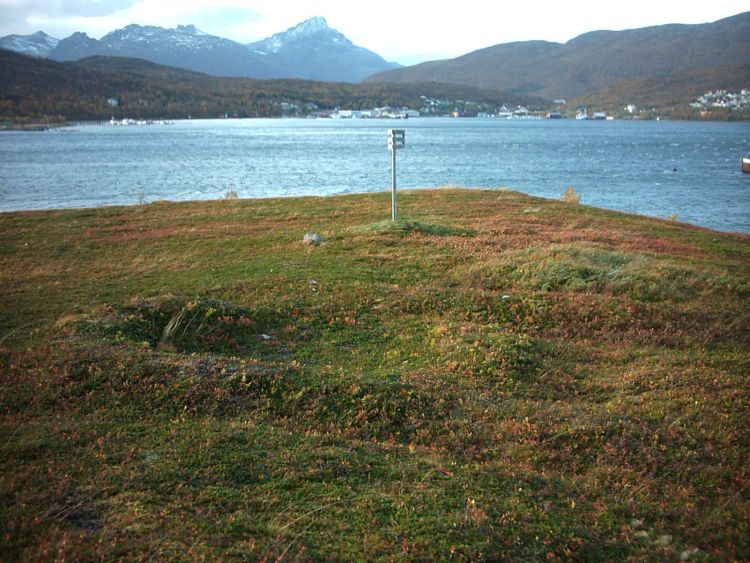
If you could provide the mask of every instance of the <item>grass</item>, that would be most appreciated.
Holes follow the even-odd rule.
[[[749,420],[750,326],[750,238],[685,225],[497,191],[445,189],[400,194],[401,222],[390,224],[388,194],[320,198],[169,203],[100,209],[0,214],[0,553],[3,560],[77,559],[424,560],[442,559],[739,560],[750,558]],[[317,247],[301,243],[304,232],[320,232],[327,242]]]

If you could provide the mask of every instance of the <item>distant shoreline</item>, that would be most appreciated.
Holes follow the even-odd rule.
[[[87,125],[110,125],[110,119],[64,120],[47,121],[27,118],[0,118],[0,131],[30,131],[39,132],[57,128]],[[664,116],[655,114],[646,117],[642,116],[630,117],[611,116],[607,121],[661,121],[684,122],[750,122],[750,114],[734,115],[727,113],[715,112],[711,115],[681,116]],[[260,120],[264,119],[281,120],[297,120],[306,121],[312,119],[326,119],[322,117],[280,116],[271,115],[267,116],[227,117],[189,117],[170,119],[175,122],[184,121],[241,120]],[[506,121],[506,118],[494,116],[480,117],[456,117],[448,115],[425,115],[408,119],[440,119],[444,118],[462,120],[493,120]],[[407,119],[381,118],[345,118],[356,120],[391,122],[409,121]],[[554,120],[575,121],[574,117],[563,116]],[[160,117],[145,117],[138,120],[160,120],[165,119]],[[534,120],[549,120],[549,118],[534,117]],[[598,121],[592,119],[588,121]]]

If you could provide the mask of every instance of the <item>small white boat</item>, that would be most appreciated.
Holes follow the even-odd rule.
[[[750,173],[750,151],[748,154],[743,157],[742,158],[741,163],[742,161],[742,172],[745,173]]]

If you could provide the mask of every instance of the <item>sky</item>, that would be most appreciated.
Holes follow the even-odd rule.
[[[356,44],[376,52],[388,60],[406,64],[458,56],[478,49],[512,41],[541,40],[564,42],[584,32],[598,30],[619,30],[671,23],[693,24],[711,22],[749,10],[748,0],[714,0],[710,2],[655,2],[651,0],[633,0],[605,5],[584,0],[557,1],[538,0],[529,4],[468,0],[453,3],[399,0],[381,0],[365,3],[346,0],[0,0],[0,36],[31,33],[41,30],[57,38],[63,38],[78,30],[96,38],[131,23],[168,27],[191,24],[208,33],[246,43],[257,41],[289,28],[311,17],[324,16],[331,27],[341,32]]]

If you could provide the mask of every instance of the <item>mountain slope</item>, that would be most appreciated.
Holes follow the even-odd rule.
[[[51,59],[60,62],[76,60],[84,57],[98,54],[106,50],[106,46],[101,44],[99,40],[89,37],[86,33],[80,32],[75,32],[70,36],[59,41],[55,48],[46,56]]]
[[[140,59],[100,56],[65,63],[22,55],[0,49],[0,121],[41,118],[56,116],[70,120],[88,119],[107,120],[112,116],[138,118],[200,118],[230,115],[240,117],[281,116],[283,103],[295,105],[303,114],[308,104],[321,109],[340,107],[356,109],[389,106],[418,108],[422,106],[422,96],[444,99],[464,99],[495,106],[505,101],[512,103],[529,103],[498,92],[482,91],[461,85],[364,83],[359,84],[319,82],[294,79],[259,80],[244,78],[215,77],[187,70],[160,65]]]
[[[248,48],[255,52],[267,55],[276,55],[282,58],[287,67],[291,69],[295,76],[300,78],[333,81],[357,82],[381,70],[399,67],[394,63],[389,63],[375,53],[355,45],[341,33],[329,27],[325,19],[321,17],[315,17],[283,32],[259,42],[249,44]]]
[[[657,113],[675,118],[684,118],[695,119],[698,113],[688,105],[706,92],[719,89],[723,89],[732,92],[738,92],[750,84],[750,62],[745,64],[678,71],[664,76],[625,79],[608,86],[601,90],[588,95],[569,100],[568,107],[588,107],[614,114],[620,113],[626,105],[633,104],[647,111],[655,109]],[[712,109],[712,118],[722,119],[722,114],[728,119],[748,119],[748,112]]]
[[[533,41],[502,44],[476,51],[455,59],[431,62],[378,74],[369,79],[376,81],[401,82],[435,80],[503,90],[519,94],[540,96],[546,98],[573,98],[591,93],[624,79],[670,74],[678,71],[750,62],[750,12],[708,24],[692,25],[668,25],[622,31],[597,31],[584,34],[564,44],[541,41]]]

